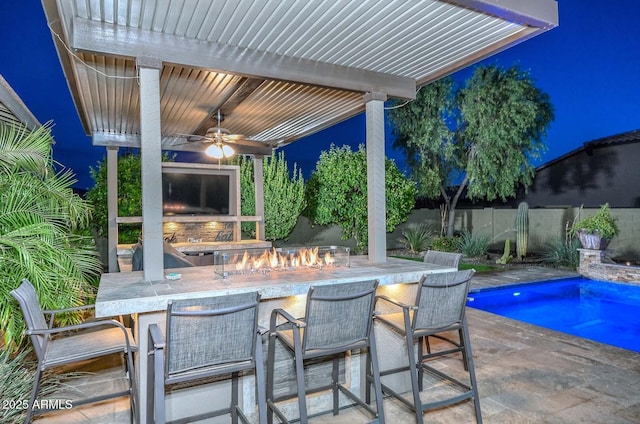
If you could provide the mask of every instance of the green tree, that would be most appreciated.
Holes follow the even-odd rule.
[[[306,204],[304,193],[305,189],[304,181],[301,172],[294,162],[292,176],[290,177],[288,165],[284,157],[284,153],[280,152],[277,156],[272,156],[264,159],[263,172],[264,196],[264,212],[265,240],[279,240],[287,238],[295,226],[300,215]],[[240,157],[233,162],[239,164],[241,171],[241,210],[243,215],[255,215],[255,189],[253,167],[253,160],[245,157]],[[251,223],[243,223],[243,232],[255,234],[255,225]]]
[[[344,240],[354,237],[358,251],[364,249],[368,243],[367,168],[366,150],[362,144],[357,151],[352,151],[348,145],[339,148],[332,145],[329,151],[322,151],[316,168],[307,185],[307,198],[308,206],[306,214],[315,225],[338,224],[342,229],[342,236]],[[393,161],[385,159],[386,224],[386,231],[391,232],[399,224],[405,221],[415,203],[415,184],[404,177]]]
[[[526,188],[532,183],[535,169],[533,163],[546,148],[544,142],[547,127],[554,120],[554,112],[548,95],[536,87],[530,75],[514,66],[506,69],[496,66],[476,67],[472,76],[461,89],[457,89],[449,77],[421,88],[414,102],[392,109],[390,115],[396,136],[396,146],[403,149],[414,178],[418,181],[419,193],[430,198],[442,197],[448,211],[447,236],[453,235],[457,202],[466,189],[468,199],[504,200],[515,195],[519,186]]]
[[[142,216],[142,208],[141,157],[137,150],[125,150],[118,158],[118,216]],[[96,232],[99,236],[106,237],[108,233],[107,176],[107,169],[106,158],[104,158],[94,167],[89,168],[91,175],[95,182],[94,186],[87,192],[87,198],[93,206],[94,214],[94,219],[92,223]],[[141,224],[119,224],[118,243],[136,243],[140,237],[142,229]],[[164,152],[162,160],[171,162],[174,158]]]
[[[53,142],[49,124],[31,131],[25,128],[0,124],[0,315],[5,346],[13,351],[21,344],[24,326],[20,310],[8,292],[18,286],[23,278],[27,278],[33,283],[44,309],[59,309],[83,304],[93,295],[94,285],[102,269],[92,238],[80,234],[89,224],[91,213],[90,204],[74,193],[71,187],[75,181],[73,173],[68,169],[55,173],[51,150]],[[70,316],[67,322],[73,322],[77,317]]]

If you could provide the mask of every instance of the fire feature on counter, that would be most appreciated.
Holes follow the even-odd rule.
[[[350,248],[338,246],[318,246],[316,247],[298,247],[263,249],[232,250],[214,251],[214,264],[215,274],[225,277],[233,275],[274,272],[279,271],[293,271],[309,269],[321,270],[328,267],[350,267]]]

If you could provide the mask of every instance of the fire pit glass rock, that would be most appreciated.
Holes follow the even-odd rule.
[[[259,273],[293,271],[311,269],[320,270],[330,267],[350,267],[350,248],[339,246],[318,246],[316,247],[297,247],[262,249],[232,250],[214,251],[214,274],[224,277],[239,275]]]

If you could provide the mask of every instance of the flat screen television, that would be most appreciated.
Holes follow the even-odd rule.
[[[163,172],[162,177],[163,209],[163,215],[230,215],[230,200],[231,180],[230,175],[226,174],[194,173],[184,172]]]

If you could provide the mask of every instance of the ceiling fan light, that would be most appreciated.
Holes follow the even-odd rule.
[[[230,146],[225,144],[225,145],[222,146],[222,150],[224,157],[228,158],[234,155],[235,154],[235,150]]]
[[[223,149],[219,146],[215,144],[212,144],[206,148],[205,153],[207,155],[213,158],[218,159],[222,159],[224,156]]]

